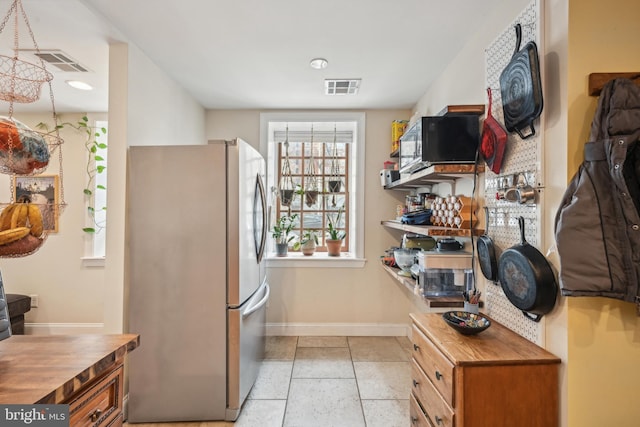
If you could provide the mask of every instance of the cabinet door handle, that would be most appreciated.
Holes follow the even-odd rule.
[[[418,386],[419,382],[414,379],[412,379],[413,386],[416,387]]]
[[[443,376],[439,371],[435,371],[435,375],[437,380],[441,380],[443,377]]]
[[[411,418],[411,422],[412,424],[416,424],[418,422],[418,418],[413,416]]]
[[[102,410],[98,408],[94,412],[89,415],[89,418],[91,422],[96,422],[100,417],[102,413]]]
[[[418,345],[414,343],[413,346],[414,351],[418,351],[419,350],[419,346]]]
[[[435,416],[435,418],[436,424],[440,425],[441,423],[442,425],[443,419],[437,416]]]

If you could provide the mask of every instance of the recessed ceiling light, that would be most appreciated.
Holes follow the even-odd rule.
[[[328,63],[327,59],[321,58],[315,58],[310,61],[310,66],[315,69],[323,69],[327,67]]]
[[[67,80],[66,83],[70,86],[77,89],[90,91],[88,90],[93,90],[92,86],[84,82],[76,80]]]

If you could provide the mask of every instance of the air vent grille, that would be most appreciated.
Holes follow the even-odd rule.
[[[60,50],[47,50],[23,49],[22,51],[29,53],[40,59],[46,63],[51,65],[64,72],[89,72],[89,69],[70,57],[68,54]]]
[[[330,95],[353,95],[357,94],[360,86],[361,79],[325,79],[325,94]]]

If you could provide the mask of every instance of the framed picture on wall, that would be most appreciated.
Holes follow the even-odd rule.
[[[40,175],[38,176],[14,176],[13,189],[15,202],[20,201],[21,197],[25,196],[29,199],[31,203],[38,205],[42,213],[44,229],[45,232],[54,233],[58,233],[59,223],[59,214],[58,210],[59,202],[59,179],[58,175]]]

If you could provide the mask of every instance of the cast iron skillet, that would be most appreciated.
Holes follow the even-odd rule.
[[[522,139],[528,138],[535,135],[534,120],[540,116],[543,106],[543,101],[540,70],[536,42],[530,41],[520,50],[522,35],[521,25],[517,24],[515,28],[517,40],[515,50],[510,62],[502,72],[499,79],[502,98],[505,127],[510,132],[517,132]],[[522,133],[527,127],[530,129],[528,134]]]
[[[485,278],[493,282],[497,281],[497,261],[495,247],[491,237],[488,235],[489,221],[488,207],[484,206],[485,216],[485,234],[479,237],[476,245],[478,253],[480,267]]]
[[[551,311],[555,304],[558,288],[553,270],[543,254],[525,240],[524,219],[521,215],[519,222],[521,237],[521,243],[506,250],[500,256],[498,266],[498,276],[505,295],[513,305],[522,311],[525,316],[536,322],[540,320],[543,315]]]

